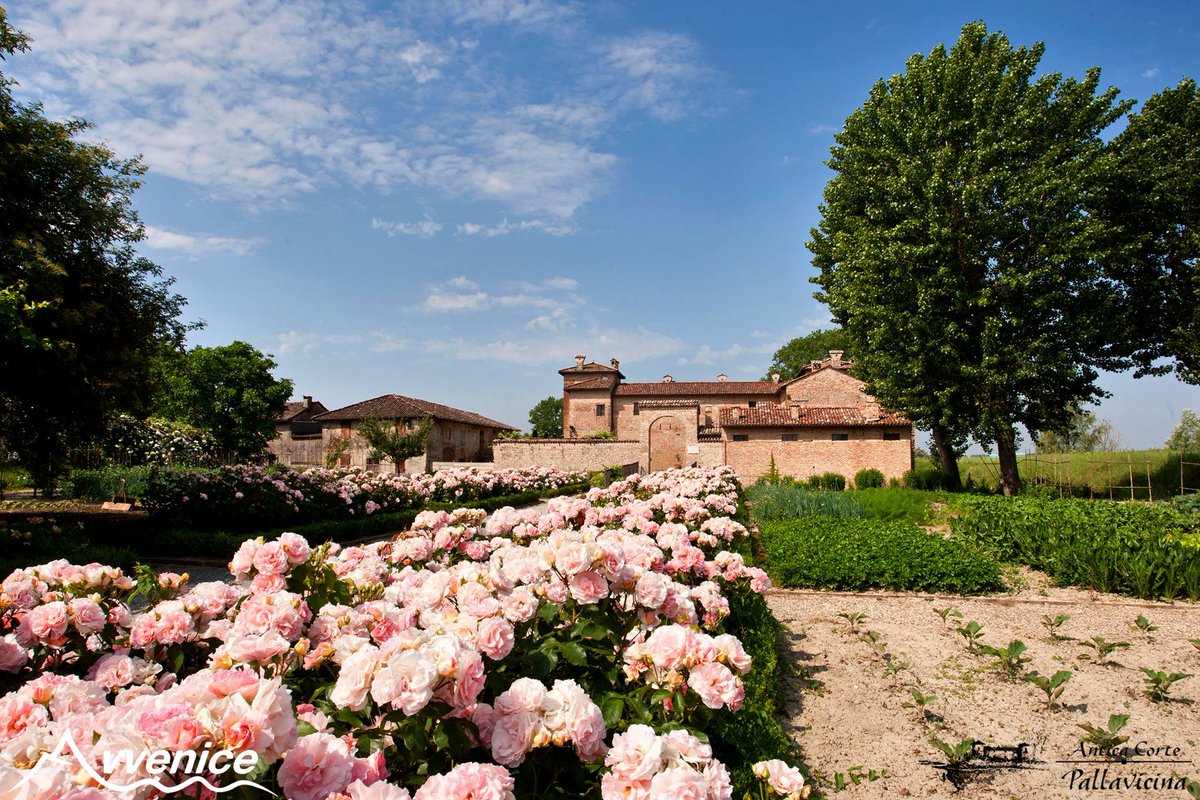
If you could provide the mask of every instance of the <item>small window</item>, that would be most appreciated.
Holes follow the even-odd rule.
[[[798,441],[798,434],[794,433],[785,433],[781,435],[781,441],[789,442],[793,442]]]
[[[595,412],[596,416],[600,417],[605,415],[605,411],[606,407],[605,404],[597,404],[595,408]]]
[[[883,437],[884,441],[899,441],[901,437],[898,432],[884,432]]]
[[[846,433],[835,433],[831,435],[831,441],[846,441],[849,439],[849,435]]]
[[[753,408],[757,407],[757,401],[753,400],[752,400],[748,402],[748,407]]]
[[[736,442],[743,442],[748,441],[748,434],[734,434],[731,439]]]
[[[636,401],[633,405],[633,409],[632,412],[635,416],[640,414],[639,404]]]

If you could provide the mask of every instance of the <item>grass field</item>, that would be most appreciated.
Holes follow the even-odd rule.
[[[1077,497],[1098,497],[1118,499],[1165,499],[1180,494],[1181,484],[1190,492],[1200,491],[1200,454],[1189,454],[1183,460],[1178,452],[1157,449],[1088,453],[1042,453],[1019,456],[1019,468],[1022,481],[1028,484],[1041,484]],[[963,456],[958,462],[963,483],[986,490],[997,490],[999,473],[997,459],[992,455]]]

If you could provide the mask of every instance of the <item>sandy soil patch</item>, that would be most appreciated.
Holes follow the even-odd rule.
[[[1043,576],[1023,571],[1020,592],[984,598],[937,597],[883,593],[772,592],[768,603],[784,625],[795,674],[787,680],[790,726],[808,768],[829,782],[855,765],[890,773],[880,780],[853,785],[829,796],[863,798],[903,796],[981,798],[1189,797],[1182,789],[1147,789],[1147,781],[1185,774],[1200,781],[1200,651],[1187,640],[1200,637],[1200,605],[1155,603],[1077,590],[1049,588]],[[981,772],[956,793],[941,771],[921,760],[947,761],[929,736],[954,744],[970,738],[995,746],[1029,745],[1033,769]],[[988,656],[971,654],[955,626],[973,620],[983,625],[982,641],[1001,648],[1014,639],[1024,641],[1030,661],[1021,670],[1049,676],[1060,669],[1072,671],[1058,707],[1048,709],[1045,695],[1029,681],[1005,677]],[[1081,759],[1079,722],[1104,725],[1111,714],[1129,714],[1127,743],[1176,749],[1123,764],[1091,756],[1092,763],[1064,763]],[[1173,686],[1174,702],[1152,702],[1145,695],[1142,668],[1198,674]],[[1102,664],[1080,641],[1094,636],[1130,642]],[[1070,614],[1056,642],[1042,625],[1043,615]],[[934,696],[923,714],[902,704],[913,702],[912,689]],[[945,625],[934,609],[949,606],[964,616]],[[1131,626],[1140,613],[1158,628],[1147,635]],[[841,613],[866,615],[854,631]],[[1146,763],[1148,757],[1182,763]]]

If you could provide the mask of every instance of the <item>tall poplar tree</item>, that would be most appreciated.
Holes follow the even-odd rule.
[[[918,425],[934,428],[949,445],[971,437],[996,444],[1004,493],[1019,492],[1016,425],[1023,424],[1034,434],[1059,427],[1080,405],[1105,395],[1096,383],[1099,370],[1127,367],[1129,352],[1112,330],[1123,295],[1107,277],[1101,261],[1118,246],[1112,225],[1086,210],[1111,166],[1099,134],[1128,109],[1112,87],[1101,91],[1097,67],[1080,79],[1036,73],[1045,46],[1013,47],[1005,36],[976,21],[965,26],[957,44],[910,57],[904,73],[877,82],[863,106],[848,117],[827,162],[835,174],[826,187],[820,221],[809,244],[819,271],[816,297],[826,303],[853,343],[857,371],[884,405],[905,411]]]

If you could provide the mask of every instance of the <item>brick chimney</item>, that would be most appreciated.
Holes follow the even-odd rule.
[[[728,380],[727,375],[722,373],[717,376],[717,381],[720,382],[725,382]]]
[[[842,359],[844,352],[843,350],[829,350],[829,356],[832,366],[836,367],[840,367],[842,363]]]
[[[619,369],[619,361],[615,358],[610,359],[610,365],[612,369],[617,370]]]
[[[673,378],[672,376],[668,374],[669,375],[664,375],[662,381],[664,383],[671,383],[673,382]]]
[[[584,364],[586,358],[586,354],[576,354],[575,357],[577,367],[582,367]]]
[[[305,411],[311,411],[313,403],[313,396],[303,396],[303,407]]]
[[[772,382],[776,383],[780,382],[781,377],[780,373],[772,373],[770,377]]]

